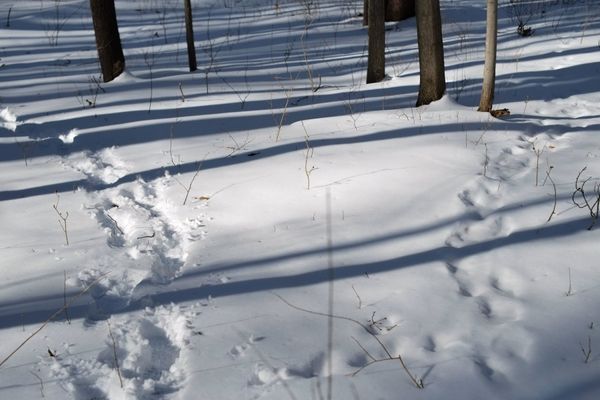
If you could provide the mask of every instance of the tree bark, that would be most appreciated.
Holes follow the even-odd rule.
[[[486,34],[485,53],[484,72],[482,90],[478,111],[488,112],[492,110],[495,87],[495,77],[497,46],[497,20],[498,0],[487,0]]]
[[[385,21],[389,22],[392,21],[401,21],[415,16],[415,0],[386,0]]]
[[[416,5],[417,33],[418,39],[419,56],[420,78],[419,93],[416,105],[419,106],[427,104],[439,99],[444,95],[446,89],[443,45],[442,34],[442,27],[439,0],[417,0]]]
[[[184,0],[185,17],[186,35],[189,69],[191,73],[197,69],[197,64],[195,46],[193,28],[193,22],[191,4],[191,0]]]
[[[104,82],[108,82],[113,80],[123,72],[125,67],[125,61],[118,29],[114,0],[90,0],[90,5],[94,29],[99,60]]]
[[[396,21],[401,21],[415,16],[415,0],[385,0],[385,22]],[[368,26],[368,0],[364,0],[363,7],[363,26]]]
[[[385,7],[384,0],[369,0],[369,14],[368,37],[368,58],[367,77],[366,84],[382,81],[385,75]]]

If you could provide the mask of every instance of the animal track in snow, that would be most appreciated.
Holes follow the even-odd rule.
[[[153,283],[168,284],[179,275],[186,261],[188,248],[192,242],[203,239],[205,235],[203,217],[197,216],[183,219],[174,213],[172,202],[164,195],[164,179],[151,184],[140,179],[127,189],[110,189],[101,193],[101,198],[93,207],[93,216],[104,229],[107,235],[108,246],[124,249],[130,258],[149,267],[149,277]]]
[[[171,306],[146,309],[142,318],[126,318],[114,321],[110,325],[114,341],[107,332],[105,347],[98,355],[96,359],[81,359],[76,356],[67,356],[54,359],[51,369],[53,375],[60,380],[64,388],[77,400],[87,400],[91,398],[118,398],[142,400],[152,399],[177,391],[185,380],[184,365],[186,351],[192,331],[190,322],[195,313],[194,310],[184,310],[177,306]],[[121,389],[115,366],[115,350],[124,387]]]
[[[87,151],[73,154],[68,156],[63,159],[63,164],[85,175],[90,182],[95,183],[102,183],[111,184],[116,182],[122,177],[129,173],[129,166],[115,154],[114,148],[108,148],[94,153]],[[68,141],[68,135],[64,140]]]

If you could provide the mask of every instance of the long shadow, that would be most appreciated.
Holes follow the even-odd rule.
[[[554,239],[585,231],[590,222],[588,217],[561,223],[515,232],[506,237],[492,239],[458,248],[442,246],[382,261],[335,267],[335,280],[338,280],[404,269],[435,262],[456,261],[461,259],[512,245],[523,244],[535,241]],[[145,293],[144,283],[138,285],[141,289],[134,293],[133,299],[127,307],[114,313],[131,312],[145,308],[150,303],[156,306],[166,304],[186,302],[214,297],[222,297],[312,285],[328,282],[330,278],[328,266],[322,265],[311,271],[283,276],[260,278],[229,282],[213,285],[188,288],[174,288],[154,294]],[[26,312],[13,312],[3,313],[0,309],[0,329],[8,328],[25,324],[38,323],[47,319],[54,311],[50,309],[38,309]],[[88,305],[79,305],[68,308],[72,319],[85,318],[89,310]],[[62,293],[53,298],[47,297],[43,304],[58,303],[64,298]],[[151,286],[154,291],[157,286]]]
[[[176,115],[174,109],[158,110],[149,114],[147,111],[131,111],[112,114],[105,120],[101,117],[86,116],[70,120],[68,125],[80,129],[93,128],[99,125],[109,125],[110,129],[80,135],[76,137],[74,143],[64,147],[56,138],[65,132],[64,121],[41,124],[24,124],[17,126],[16,134],[36,138],[45,138],[43,146],[36,140],[27,140],[16,143],[0,143],[0,161],[18,160],[23,157],[20,150],[23,146],[35,149],[35,153],[29,154],[29,158],[51,155],[64,155],[72,152],[88,150],[95,151],[108,147],[120,146],[164,140],[168,139],[171,126],[175,129],[175,138],[213,135],[228,132],[246,131],[254,129],[272,128],[276,130],[278,114],[275,119],[269,111],[270,105],[268,100],[248,101],[248,110],[264,110],[261,114],[239,112],[240,105],[232,102],[225,105],[206,105],[181,109],[178,116],[181,120],[175,124]],[[322,94],[320,100],[324,103],[310,104],[311,108],[290,106],[286,113],[286,124],[291,124],[297,121],[343,115],[348,114],[344,101],[348,101],[348,94],[336,92],[329,94]],[[409,106],[409,100],[416,91],[416,86],[403,86],[387,91],[386,104],[390,106]],[[380,96],[386,89],[377,88],[365,91],[363,99],[351,100],[359,103],[359,112],[380,110],[381,106]],[[119,127],[125,122],[147,120],[147,124],[131,127]],[[216,115],[195,120],[182,120],[186,117],[195,117],[199,115]],[[285,99],[278,99],[274,106],[283,108]],[[226,117],[218,115],[227,112],[238,114]],[[296,96],[291,102],[302,102],[303,98]]]
[[[523,209],[524,208],[551,203],[547,197],[541,197],[524,203],[515,203],[504,206],[484,216],[474,210],[468,210],[462,214],[434,222],[434,223],[411,229],[403,230],[385,235],[376,236],[369,239],[338,244],[332,246],[332,251],[337,252],[345,250],[349,250],[371,245],[384,243],[430,232],[450,226],[460,221],[479,221],[489,216]],[[203,275],[223,272],[262,265],[281,262],[315,255],[324,254],[328,251],[328,247],[318,247],[316,248],[267,257],[247,260],[233,264],[229,263],[217,264],[204,268],[200,271],[185,274],[182,279],[190,278],[196,275]],[[557,200],[558,202],[571,199],[571,195],[558,195]]]
[[[197,160],[175,166],[167,166],[131,173],[110,184],[94,183],[84,179],[55,183],[22,189],[0,191],[0,201],[5,201],[34,196],[71,191],[78,188],[86,190],[102,190],[115,187],[121,184],[133,182],[138,179],[149,181],[164,176],[165,172],[175,175],[181,173],[195,172],[198,168],[198,161]],[[360,136],[317,139],[312,139],[310,143],[312,148],[340,145],[344,145],[396,139],[414,136],[451,132],[462,135],[466,131],[479,131],[485,128],[479,123],[454,123],[445,125],[416,126],[405,129],[393,129]],[[305,143],[301,141],[278,144],[265,149],[256,149],[239,153],[234,157],[220,157],[202,160],[202,170],[208,170],[222,167],[242,164],[304,149]],[[498,121],[491,129],[509,129],[513,126],[508,122]],[[50,150],[55,154],[60,149],[64,149],[65,145],[58,139],[51,141],[55,147]],[[525,126],[521,123],[520,128],[540,129],[538,125],[532,124]],[[20,155],[17,145],[13,144],[13,151]],[[106,145],[102,143],[95,143],[101,148]],[[312,111],[307,111],[307,116],[313,115]],[[50,141],[45,141],[45,145],[49,146]]]

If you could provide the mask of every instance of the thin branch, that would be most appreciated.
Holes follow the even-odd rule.
[[[11,357],[21,349],[24,345],[41,331],[53,320],[59,315],[68,307],[87,292],[94,286],[102,279],[110,273],[106,272],[98,277],[76,295],[69,300],[69,302],[59,309],[40,325],[41,326],[37,329],[24,340],[9,354],[5,358],[0,361],[0,367],[6,363]]]
[[[393,360],[398,359],[407,375],[415,386],[420,389],[425,388],[422,379],[417,379],[410,371],[402,359],[401,354],[394,358],[383,343],[369,328],[369,327],[358,321],[352,318],[344,316],[334,315],[335,314],[330,315],[326,313],[310,310],[294,305],[276,293],[271,292],[283,302],[290,307],[299,311],[314,315],[344,320],[352,322],[363,328],[368,334],[376,340],[385,353],[387,357],[386,359],[382,359],[381,361]]]
[[[108,319],[106,320],[107,324],[110,338],[111,338],[115,368],[117,372],[120,384],[120,387],[123,388],[123,382],[119,364],[118,359],[116,347],[116,343],[111,327],[109,320]]]

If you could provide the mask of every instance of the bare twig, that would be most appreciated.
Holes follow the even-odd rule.
[[[69,215],[68,211],[63,214],[58,208],[60,197],[58,193],[56,193],[57,199],[56,204],[53,205],[53,208],[57,214],[59,218],[58,221],[61,228],[61,229],[64,233],[66,244],[67,245],[69,245],[68,229],[67,224],[67,220],[69,216]]]
[[[326,208],[327,222],[326,226],[327,248],[328,272],[328,341],[327,345],[328,353],[328,375],[327,379],[328,385],[328,394],[327,399],[332,400],[333,396],[333,337],[334,321],[333,317],[334,309],[334,288],[335,272],[333,264],[333,254],[332,223],[331,200],[331,188],[328,187],[326,194]]]
[[[107,323],[110,339],[111,337],[112,345],[114,362],[120,384],[120,387],[123,388],[123,382],[119,364],[118,359],[116,347],[116,343],[111,327],[109,320],[107,319],[106,321]]]
[[[551,165],[550,167],[546,173],[546,179],[550,180],[552,184],[554,192],[554,197],[553,208],[546,222],[550,222],[553,216],[557,214],[556,212],[557,202],[557,189],[556,185],[554,181],[550,175],[551,172],[553,167]],[[537,176],[536,178],[536,183],[537,181]]]
[[[568,279],[569,283],[568,285],[568,289],[565,293],[566,296],[570,296],[573,294],[572,287],[571,270],[570,266],[568,269]]]
[[[584,363],[588,363],[590,359],[592,353],[591,340],[591,336],[588,336],[587,347],[588,348],[584,348],[583,344],[580,343],[580,349],[584,357]]]
[[[304,168],[305,173],[307,180],[307,190],[310,190],[311,184],[311,175],[314,170],[318,168],[313,165],[309,169],[308,164],[308,160],[312,157],[314,153],[314,149],[310,145],[309,140],[309,136],[303,121],[301,122],[302,126],[304,130],[305,136],[305,144],[306,148]]]
[[[185,102],[186,100],[183,90],[181,81],[180,83],[179,81],[178,86],[181,96],[182,102]]]
[[[279,140],[281,130],[284,123],[290,101],[291,95],[293,91],[291,90],[285,90],[284,92],[286,97],[286,101],[284,107],[284,108],[279,121],[278,128],[276,136],[275,141]]]
[[[361,344],[357,339],[352,336],[351,337],[356,343],[363,351],[367,356],[369,358],[373,361],[377,360],[361,345]]]
[[[12,10],[12,7],[9,7],[8,14],[7,12],[6,25],[5,25],[8,29],[10,26],[10,18]]]
[[[66,304],[54,313],[40,325],[41,326],[37,329],[18,345],[13,351],[0,361],[0,367],[6,363],[9,359],[21,349],[24,345],[41,331],[53,320],[59,315],[68,307],[87,292],[101,280],[109,274],[109,272],[105,272],[107,273],[102,274],[95,279],[88,285],[77,294],[70,299],[67,304]]]
[[[104,210],[104,214],[106,215],[108,219],[112,221],[115,227],[121,235],[124,235],[124,231],[120,228],[116,220],[109,214],[108,210]]]
[[[588,178],[580,182],[581,175],[588,167],[584,167],[577,175],[575,183],[575,190],[572,195],[572,202],[579,208],[587,208],[589,212],[592,222],[588,228],[588,231],[592,229],[596,223],[600,214],[600,184],[595,183],[591,194],[585,189],[585,185],[592,179]],[[577,200],[579,196],[580,200]]]
[[[40,389],[41,397],[44,398],[45,398],[44,388],[44,384],[42,378],[36,373],[32,371],[29,371],[31,375],[32,375],[36,378],[37,378],[40,384]]]
[[[357,320],[349,317],[337,315],[332,315],[307,309],[294,305],[276,293],[272,293],[288,306],[294,309],[310,314],[329,318],[329,317],[337,319],[349,321],[363,328],[379,345],[385,353],[387,357],[375,362],[394,360],[399,360],[403,369],[412,382],[417,388],[422,389],[425,387],[422,380],[415,377],[410,371],[404,362],[403,358],[399,355],[396,357],[392,356],[390,352],[380,339],[365,325]],[[358,372],[357,370],[356,374],[374,362],[373,361],[362,367]]]
[[[63,291],[63,295],[64,305],[65,310],[64,311],[66,319],[67,320],[69,324],[71,324],[71,320],[68,312],[67,301],[66,291],[67,283],[66,285],[67,278],[66,271],[64,271]]]
[[[361,298],[355,288],[353,284],[352,287],[352,288],[358,300],[358,309],[362,309],[362,302]]]

